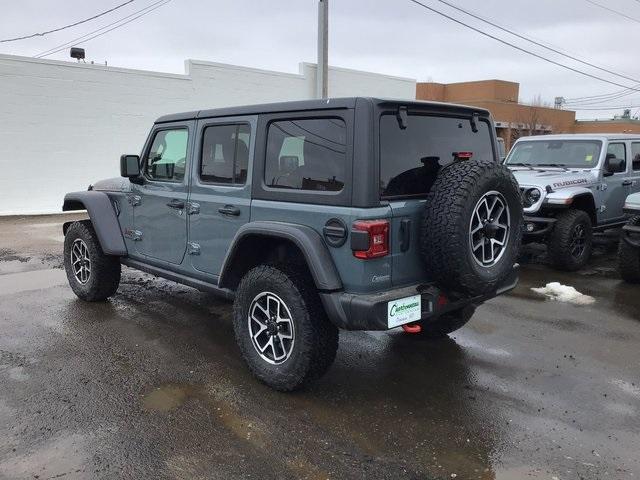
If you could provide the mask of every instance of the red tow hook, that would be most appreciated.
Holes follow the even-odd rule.
[[[417,334],[421,332],[422,329],[420,324],[416,323],[410,323],[402,325],[402,329],[403,329],[405,333],[413,334]]]

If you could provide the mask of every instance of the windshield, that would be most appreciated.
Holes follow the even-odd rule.
[[[521,141],[516,143],[506,161],[507,165],[516,166],[520,165],[535,167],[539,166],[577,168],[592,168],[597,166],[601,148],[601,142],[596,140],[550,140],[548,141]]]

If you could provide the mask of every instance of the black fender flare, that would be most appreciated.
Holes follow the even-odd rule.
[[[275,221],[255,221],[243,225],[237,232],[228,251],[222,266],[218,284],[219,288],[228,288],[230,284],[234,262],[242,253],[242,246],[243,240],[252,237],[274,237],[292,242],[302,252],[317,289],[324,291],[335,291],[343,289],[341,279],[326,245],[318,232],[307,226]]]
[[[62,211],[87,210],[92,224],[104,253],[108,255],[121,256],[126,256],[128,252],[124,240],[118,220],[116,212],[107,194],[103,192],[93,191],[82,191],[65,194]],[[65,224],[63,228],[65,234],[69,224]]]

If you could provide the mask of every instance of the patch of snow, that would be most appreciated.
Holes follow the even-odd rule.
[[[589,305],[595,303],[595,299],[591,296],[585,295],[577,291],[574,287],[560,284],[559,282],[550,282],[544,287],[531,289],[535,292],[547,296],[549,299],[564,302],[571,303],[577,305]]]

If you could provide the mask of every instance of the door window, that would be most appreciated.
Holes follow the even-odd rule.
[[[202,156],[200,163],[200,180],[207,183],[244,185],[246,181],[249,161],[250,126],[246,124],[234,124],[232,125],[218,125],[206,127],[203,136]]]
[[[275,121],[269,125],[268,132],[264,183],[269,187],[296,190],[338,192],[343,189],[346,173],[347,130],[344,120],[336,118],[317,118]]]
[[[155,181],[162,181],[181,182],[184,178],[186,167],[186,162],[188,138],[188,130],[184,128],[157,131],[145,161],[145,173],[148,178]]]
[[[607,155],[613,154],[616,157],[614,158],[623,160],[623,167],[624,165],[623,171],[617,173],[622,173],[626,172],[626,152],[624,143],[610,143],[607,150]]]
[[[640,144],[639,142],[635,142],[631,144],[631,148],[632,166],[633,171],[640,171]]]

